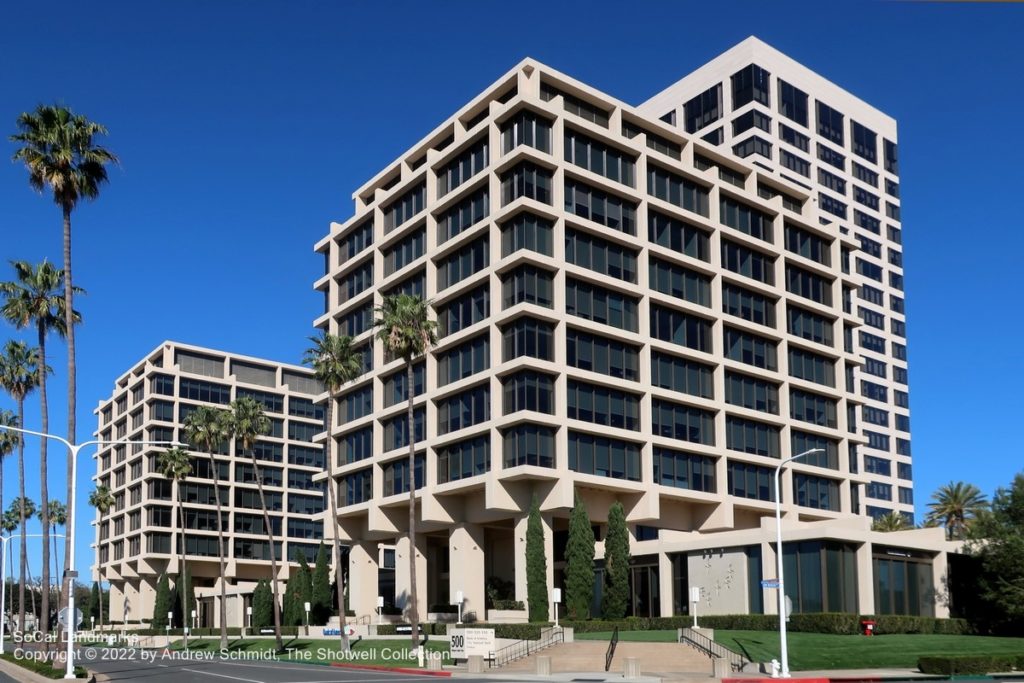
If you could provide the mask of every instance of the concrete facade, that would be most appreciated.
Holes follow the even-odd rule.
[[[337,396],[330,436],[330,477],[339,490],[341,536],[351,543],[351,606],[358,616],[373,614],[378,594],[397,609],[408,606],[406,391],[402,362],[386,358],[372,331],[373,310],[387,294],[404,290],[432,300],[441,336],[415,381],[417,463],[419,615],[463,592],[465,609],[484,619],[486,592],[525,601],[525,519],[533,495],[540,501],[547,545],[549,590],[561,585],[563,540],[575,491],[581,494],[598,534],[599,559],[608,507],[617,500],[625,506],[635,560],[632,614],[687,613],[689,586],[702,587],[703,613],[774,611],[774,591],[760,589],[760,579],[775,577],[771,472],[780,459],[814,446],[828,449],[819,460],[796,462],[782,474],[782,503],[795,571],[809,579],[797,609],[947,615],[940,589],[949,545],[938,530],[872,533],[871,519],[889,510],[912,515],[898,186],[895,121],[753,37],[636,108],[531,59],[524,60],[355,192],[355,213],[316,244],[326,269],[315,285],[326,301],[317,328],[354,337],[367,370]],[[735,108],[731,99],[733,75],[755,64],[769,93]],[[781,80],[803,92],[807,102],[803,125],[779,114]],[[688,102],[721,83],[715,106],[688,131]],[[874,573],[914,581],[927,574],[931,583],[911,598]],[[846,582],[820,599],[812,587],[815,557],[820,555],[820,582]],[[840,115],[824,134],[815,125],[818,99]],[[796,141],[783,165],[783,139]]]
[[[108,441],[121,439],[187,442],[182,423],[189,411],[201,405],[225,409],[234,399],[249,395],[262,403],[272,423],[272,434],[258,440],[257,453],[273,525],[281,525],[276,538],[282,591],[294,562],[280,562],[283,557],[293,560],[297,551],[305,552],[311,564],[323,534],[321,515],[324,508],[323,487],[312,478],[323,470],[323,448],[312,439],[323,427],[322,407],[312,402],[322,390],[309,369],[167,341],[117,379],[112,396],[99,404],[97,438]],[[97,451],[95,484],[108,486],[115,498],[114,506],[96,525],[96,555],[92,578],[110,583],[110,621],[136,624],[151,619],[159,577],[166,572],[173,580],[181,570],[177,542],[182,528],[178,508],[178,487],[160,473],[157,459],[164,446],[112,445]],[[225,526],[228,626],[243,626],[252,591],[259,580],[270,578],[269,542],[263,524],[249,453],[240,453],[233,442],[216,455]],[[190,450],[193,470],[184,484],[186,562],[193,581],[199,627],[218,627],[220,591],[215,499],[208,453]]]

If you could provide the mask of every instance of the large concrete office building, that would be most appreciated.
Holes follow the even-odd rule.
[[[117,379],[111,396],[99,404],[97,438],[188,442],[182,423],[199,405],[225,409],[232,400],[248,396],[260,402],[271,421],[271,433],[258,441],[254,452],[260,464],[278,559],[293,560],[300,551],[313,563],[323,532],[324,486],[313,478],[324,469],[323,447],[313,437],[323,431],[323,407],[313,402],[323,390],[309,369],[166,341]],[[115,445],[97,451],[95,482],[111,489],[115,505],[97,521],[95,579],[110,583],[110,621],[135,623],[152,618],[157,583],[162,573],[178,577],[181,534],[177,486],[162,474],[157,461],[163,446]],[[228,625],[241,627],[257,581],[271,578],[270,552],[250,455],[241,452],[237,443],[227,443],[216,453],[226,545]],[[219,626],[219,563],[216,500],[209,454],[189,448],[193,467],[179,494],[184,508],[186,563],[194,581],[199,627]],[[287,579],[292,562],[279,563],[280,578]]]
[[[946,615],[941,588],[950,547],[939,529],[884,533],[870,531],[872,517],[891,511],[913,516],[896,121],[753,37],[645,102],[633,107],[533,60],[524,60],[353,193],[355,214],[318,242],[326,273],[314,283],[326,300],[316,327],[356,338],[368,370],[339,394],[330,431],[331,475],[339,491],[341,532],[350,546],[351,604],[357,615],[373,614],[377,595],[399,608],[406,604],[408,576],[406,384],[400,361],[387,360],[372,330],[373,309],[388,293],[411,292],[433,300],[440,342],[415,368],[418,531],[416,558],[421,614],[463,592],[466,612],[484,620],[488,587],[525,602],[525,527],[530,500],[537,495],[544,518],[549,588],[561,586],[568,515],[578,491],[595,526],[600,558],[608,508],[616,500],[626,507],[633,553],[631,615],[686,614],[690,587],[702,588],[702,613],[774,612],[775,593],[760,582],[775,575],[773,471],[781,459],[817,447],[825,452],[793,463],[782,475],[787,585],[795,610]]]

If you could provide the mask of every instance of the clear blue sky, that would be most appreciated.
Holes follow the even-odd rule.
[[[75,277],[90,295],[77,299],[86,321],[79,331],[79,438],[84,440],[96,424],[91,411],[129,366],[166,338],[296,363],[323,302],[310,286],[323,267],[311,248],[333,221],[349,217],[353,190],[526,55],[531,56],[627,102],[637,104],[752,33],[899,120],[916,492],[919,512],[936,486],[955,478],[974,481],[988,494],[1024,467],[1014,422],[1021,419],[1021,266],[1024,226],[1020,211],[1022,142],[1016,131],[1024,106],[1024,53],[1019,49],[1024,6],[1018,4],[675,2],[596,3],[402,2],[250,2],[223,0],[162,2],[7,4],[0,26],[0,157],[9,158],[15,117],[39,103],[61,101],[111,129],[107,143],[123,160],[100,199],[75,213]],[[28,190],[24,169],[0,158],[0,258],[61,261],[60,220],[54,204]],[[65,430],[64,346],[53,340],[50,416],[56,432]],[[62,451],[52,447],[51,492],[64,489]],[[82,570],[91,563],[90,530],[82,523],[77,546]],[[14,459],[5,465],[4,503],[15,495]],[[84,461],[79,496],[91,489],[92,461]],[[31,400],[27,424],[38,425],[37,400]],[[29,450],[29,479],[37,472],[35,447]],[[19,333],[0,322],[0,342]]]

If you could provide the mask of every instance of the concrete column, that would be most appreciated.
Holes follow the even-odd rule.
[[[949,609],[949,597],[946,581],[948,577],[948,555],[944,552],[939,552],[934,558],[932,564],[932,579],[933,591],[934,616],[938,618],[949,618],[950,614]]]
[[[378,594],[378,544],[373,542],[353,542],[350,547],[349,558],[348,590],[349,602],[349,608],[359,617],[366,615],[376,615],[376,602]]]
[[[449,532],[449,595],[453,601],[460,590],[463,594],[463,618],[472,613],[476,620],[482,621],[486,619],[484,531],[480,525],[461,523],[451,528]]]
[[[515,598],[526,603],[528,598],[526,575],[526,535],[528,523],[528,513],[517,517],[514,530],[515,562]],[[553,563],[553,538],[552,519],[550,515],[541,514],[544,537],[544,549],[546,561],[548,599],[550,604],[553,593]]]
[[[116,584],[112,583],[109,586],[109,608],[105,610],[103,615],[105,624],[114,621],[124,621],[125,611],[125,584],[121,583]]]
[[[777,578],[777,558],[773,544],[766,540],[761,542],[762,564],[762,572],[763,578]],[[778,597],[776,589],[770,589],[762,588],[762,602],[765,614],[778,615]]]
[[[403,535],[396,545],[396,603],[405,610],[410,603],[410,584],[409,557],[410,549],[408,537]],[[417,534],[415,567],[417,583],[417,595],[418,599],[417,610],[420,621],[425,621],[427,613],[427,538],[422,534]]]
[[[872,548],[871,543],[863,543],[858,548],[856,552],[857,576],[857,597],[858,611],[862,614],[875,614],[874,578],[873,573]]]
[[[673,575],[673,566],[670,558],[668,554],[664,552],[660,552],[658,556],[659,577],[660,611],[661,616],[673,616],[674,588]]]

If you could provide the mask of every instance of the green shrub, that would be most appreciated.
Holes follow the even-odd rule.
[[[1024,656],[1002,655],[961,655],[959,656],[937,656],[921,657],[918,661],[918,667],[922,673],[952,676],[957,675],[973,675],[1006,672],[1015,668],[1020,669],[1024,662]]]
[[[493,601],[493,608],[497,610],[525,610],[525,606],[523,601],[511,599],[498,599]]]

